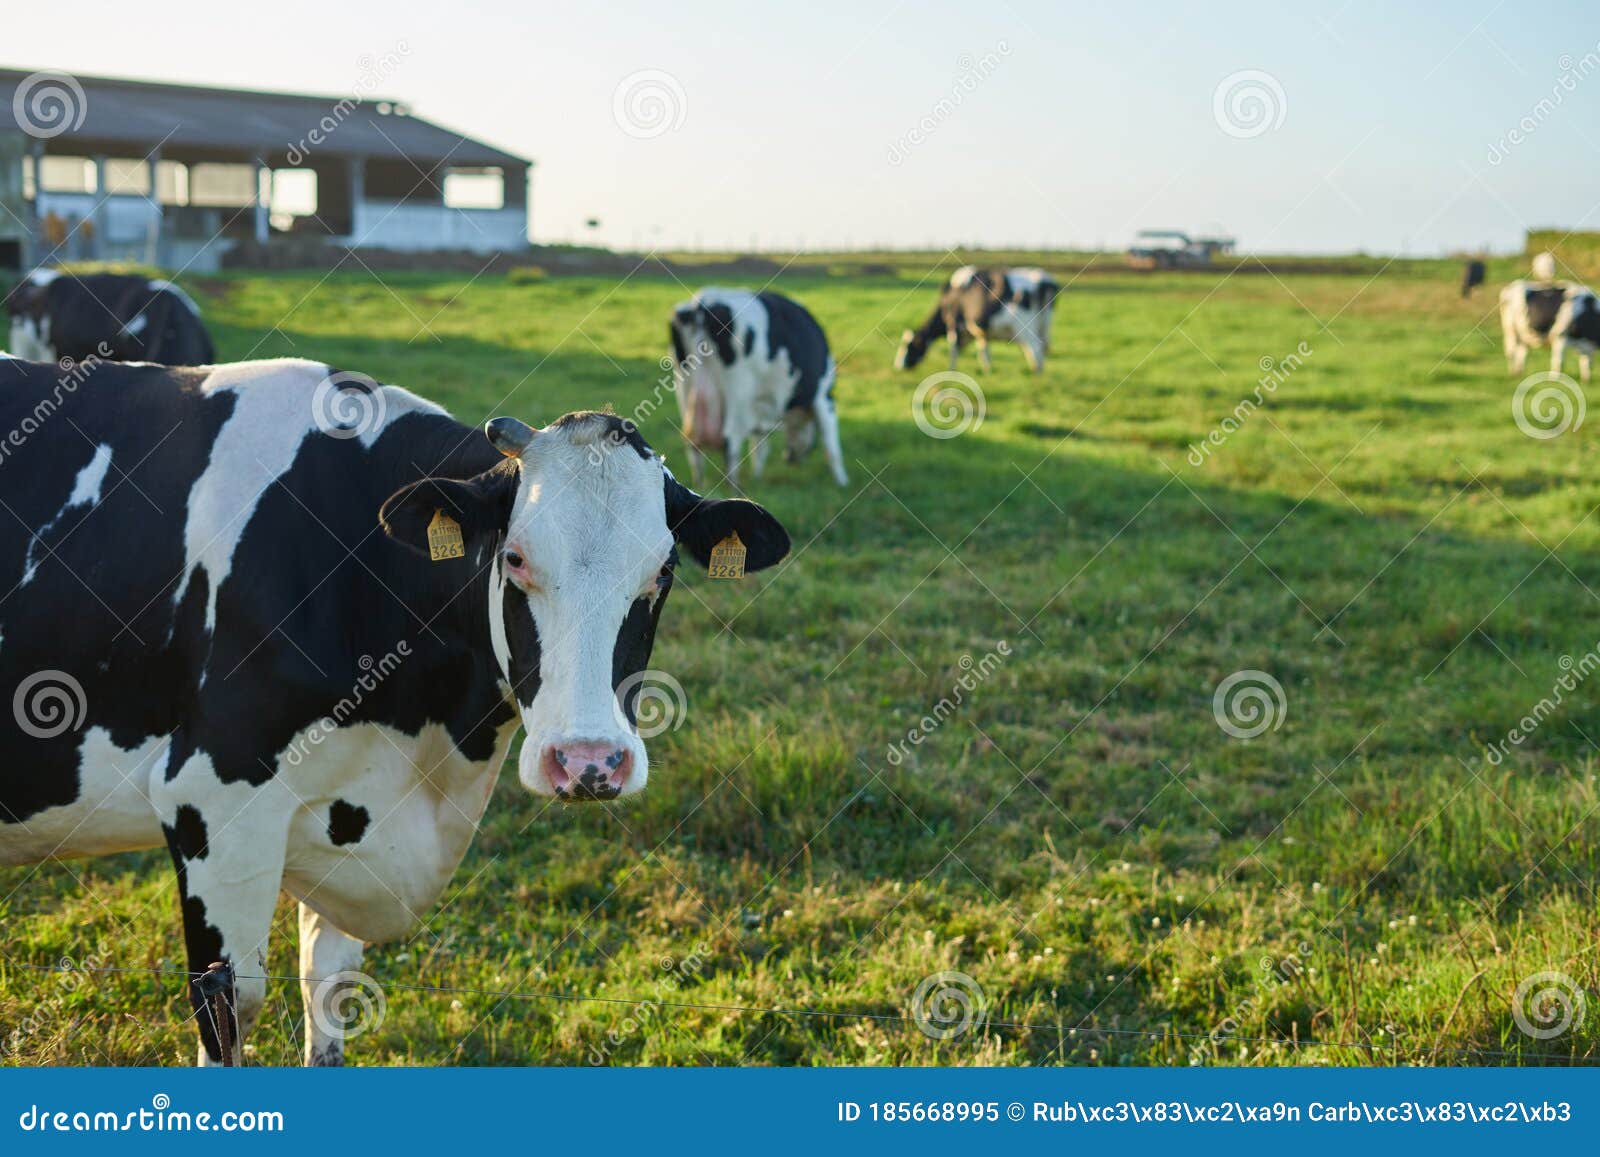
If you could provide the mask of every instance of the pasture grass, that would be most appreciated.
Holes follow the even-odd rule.
[[[838,391],[851,486],[834,488],[819,454],[794,467],[776,455],[752,493],[786,521],[798,549],[785,566],[734,585],[687,577],[672,596],[653,657],[688,693],[683,725],[653,739],[650,789],[625,807],[550,807],[504,774],[480,834],[443,899],[410,941],[372,948],[365,968],[387,988],[387,1015],[348,1052],[360,1064],[1418,1064],[1594,1062],[1600,1050],[1595,881],[1600,864],[1599,707],[1585,682],[1497,764],[1485,755],[1600,638],[1595,425],[1540,441],[1514,423],[1491,293],[1460,301],[1452,262],[1367,263],[1349,273],[1239,270],[1147,276],[1094,267],[1065,288],[1046,374],[1030,377],[1016,348],[996,347],[981,427],[941,441],[912,422],[913,375],[889,368],[900,330],[923,319],[948,261],[846,280],[805,263],[776,282],[818,314],[841,362]],[[688,293],[675,282],[340,274],[224,276],[197,284],[225,357],[308,356],[411,387],[473,423],[499,412],[539,421],[610,402],[681,464],[662,364],[667,309]],[[182,968],[181,936],[164,853],[0,872],[9,960]],[[178,978],[127,971],[74,980],[0,964],[0,1041],[12,1063],[188,1063],[195,1047]],[[938,1040],[904,1020],[920,981],[946,970],[971,977],[990,1023]],[[1287,710],[1255,739],[1232,738],[1213,717],[1213,692],[1231,673],[1255,669],[1279,681]],[[250,1053],[257,1063],[294,1063],[303,1025],[297,986],[275,981]],[[1303,342],[1299,366],[1197,466],[1190,451]],[[1560,1027],[1560,1008],[1516,989],[1547,971],[1589,1006],[1559,1035],[1529,1035],[1516,1021]],[[293,909],[281,904],[272,972],[295,973]]]

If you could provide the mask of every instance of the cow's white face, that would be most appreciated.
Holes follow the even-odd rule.
[[[647,751],[635,728],[634,705],[672,579],[679,545],[704,565],[713,546],[737,531],[746,549],[746,571],[770,566],[788,553],[788,536],[769,513],[750,501],[708,501],[679,484],[631,426],[614,415],[587,412],[568,415],[540,431],[507,417],[490,422],[487,435],[509,461],[471,480],[424,479],[389,499],[382,516],[388,533],[415,546],[426,542],[426,525],[440,509],[461,521],[469,560],[481,559],[489,588],[487,638],[496,665],[514,699],[527,733],[519,761],[519,779],[533,792],[574,800],[608,800],[643,790],[649,771]]]
[[[54,350],[49,340],[49,319],[40,320],[25,314],[16,314],[11,318],[9,350],[15,357],[30,361],[49,362],[56,360]]]

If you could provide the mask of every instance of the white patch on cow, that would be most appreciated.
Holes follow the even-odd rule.
[[[977,275],[978,271],[975,265],[967,265],[959,268],[950,275],[950,286],[955,289],[965,289]]]
[[[629,795],[644,788],[648,773],[648,757],[639,736],[620,723],[613,683],[613,655],[623,620],[641,594],[654,593],[656,580],[674,545],[665,517],[663,468],[658,457],[643,458],[630,446],[605,439],[606,421],[598,417],[585,424],[539,430],[521,456],[522,474],[505,542],[524,556],[534,583],[513,588],[509,596],[526,598],[540,642],[540,688],[531,706],[518,705],[527,734],[519,760],[519,778],[532,791],[550,795],[552,788],[539,766],[545,747],[574,742],[599,742],[630,753],[632,766],[621,792]]]
[[[112,447],[103,443],[97,446],[91,460],[77,474],[72,491],[64,504],[53,517],[33,534],[26,553],[23,574],[19,585],[27,585],[35,577],[40,561],[38,554],[44,549],[44,537],[63,517],[76,508],[98,504],[101,498],[102,487],[111,463]]]
[[[31,272],[26,279],[29,284],[39,287],[47,286],[63,274],[58,270],[40,268]]]
[[[134,318],[123,325],[122,330],[125,335],[137,337],[148,327],[148,317],[142,312]]]
[[[55,350],[50,342],[50,323],[48,317],[40,321],[28,316],[16,316],[12,318],[10,334],[10,347],[16,357],[22,360],[41,362],[52,362],[56,360]]]
[[[264,494],[292,465],[306,437],[319,433],[313,396],[332,371],[326,365],[296,359],[220,365],[211,372],[201,387],[206,394],[235,393],[234,409],[216,437],[207,465],[190,490],[185,528],[185,579],[173,596],[180,603],[197,566],[205,568],[209,582],[206,627],[214,630],[218,590],[230,573],[237,547]],[[357,437],[367,449],[398,417],[415,412],[446,414],[440,407],[396,386],[382,386],[381,419],[368,423]]]
[[[381,724],[366,723],[337,729],[309,747],[302,736],[295,741],[309,753],[297,768],[279,764],[279,774],[296,798],[288,829],[282,888],[350,936],[373,943],[402,937],[419,923],[444,890],[476,832],[519,722],[514,715],[500,728],[491,757],[482,763],[464,758],[443,725],[429,723],[414,737]],[[366,810],[369,821],[358,842],[333,845],[328,834],[329,809],[338,799]]]
[[[161,775],[169,740],[168,736],[152,736],[133,748],[118,747],[107,730],[97,726],[86,729],[78,751],[79,794],[72,803],[42,810],[20,824],[0,824],[0,865],[27,864],[50,858],[59,859],[105,855],[160,846],[165,841],[159,820],[150,798],[151,783]]]

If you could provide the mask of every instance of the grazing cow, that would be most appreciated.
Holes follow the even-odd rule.
[[[752,472],[759,480],[766,460],[768,435],[781,424],[785,427],[788,461],[797,462],[813,448],[819,433],[832,476],[841,487],[849,482],[840,445],[834,386],[837,370],[823,331],[810,313],[797,303],[774,292],[705,288],[675,308],[669,327],[674,354],[674,380],[694,484],[703,484],[703,452],[723,448],[728,482],[737,489],[746,441],[756,439],[750,449]]]
[[[905,330],[895,362],[896,369],[911,369],[922,361],[932,343],[943,335],[949,344],[951,370],[955,368],[960,350],[970,339],[977,343],[981,364],[986,371],[992,368],[988,342],[991,337],[1019,343],[1033,372],[1042,373],[1050,344],[1050,328],[1059,285],[1051,276],[1039,269],[987,270],[968,265],[956,270],[944,285],[934,311],[919,330]]]
[[[175,864],[190,971],[224,960],[235,972],[236,1050],[262,1009],[268,936],[279,889],[299,900],[308,1064],[339,1064],[344,1046],[337,1013],[366,942],[401,937],[439,897],[473,836],[519,725],[526,730],[517,776],[532,793],[569,800],[607,800],[641,791],[649,768],[634,716],[640,682],[681,550],[705,566],[714,546],[737,533],[750,571],[773,565],[788,551],[788,535],[767,510],[746,500],[708,501],[679,483],[632,427],[608,413],[570,413],[542,429],[497,417],[480,433],[411,393],[300,360],[187,369],[101,362],[61,380],[51,365],[0,361],[0,428],[29,433],[0,442],[0,503],[14,513],[0,529],[0,696],[13,710],[0,713],[0,865],[167,846]],[[202,1065],[223,1059],[210,1016],[199,1015]]]
[[[1577,351],[1581,381],[1590,381],[1592,355],[1600,345],[1600,300],[1589,288],[1569,283],[1549,283],[1518,280],[1506,286],[1499,297],[1505,355],[1511,374],[1523,374],[1529,349],[1549,345],[1552,351],[1551,372],[1562,373],[1566,353],[1569,347]]]
[[[1486,265],[1484,261],[1475,259],[1464,263],[1461,287],[1461,298],[1469,298],[1473,290],[1484,283],[1486,279]]]
[[[100,359],[156,362],[169,365],[210,365],[216,360],[214,347],[194,301],[172,282],[122,274],[67,275],[51,270],[36,270],[13,289],[6,300],[11,318],[11,353],[26,359],[40,361]]]

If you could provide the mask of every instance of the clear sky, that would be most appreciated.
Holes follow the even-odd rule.
[[[400,55],[380,88],[425,116],[535,159],[534,240],[594,240],[620,245],[748,247],[983,244],[1120,246],[1141,226],[1230,231],[1247,250],[1436,253],[1467,247],[1518,248],[1525,226],[1600,227],[1600,11],[1592,1],[1523,5],[1494,0],[1416,3],[1053,3],[1030,0],[809,0],[805,3],[474,0],[279,0],[264,6],[160,0],[145,4],[66,2],[7,5],[0,56],[8,66],[336,94],[354,92],[371,60]]]

